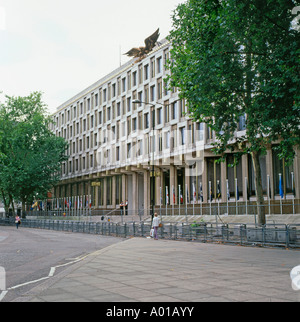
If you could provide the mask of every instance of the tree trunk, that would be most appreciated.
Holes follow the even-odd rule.
[[[10,204],[9,200],[7,203],[7,199],[3,190],[2,191],[2,195],[5,211],[5,215],[8,216],[9,212],[9,208]]]
[[[253,163],[254,168],[255,186],[257,202],[258,223],[260,225],[265,225],[266,223],[265,213],[264,202],[263,191],[262,187],[261,170],[259,160],[259,152],[255,151],[251,152]]]

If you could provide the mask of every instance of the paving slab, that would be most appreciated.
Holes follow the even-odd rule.
[[[94,253],[33,289],[23,299],[34,302],[82,302],[86,301],[107,302],[233,302],[277,301],[300,302],[300,291],[292,290],[290,275],[290,271],[300,264],[300,252],[296,250],[289,250],[273,248],[244,247],[228,245],[209,244],[164,240],[156,240],[145,238],[132,238],[120,243],[112,245],[98,252]]]

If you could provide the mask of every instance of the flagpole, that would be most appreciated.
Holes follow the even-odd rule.
[[[209,181],[209,197],[210,211],[210,216],[212,212],[211,205],[212,200],[211,199],[211,181]]]
[[[270,200],[270,175],[267,175],[267,197],[268,201],[269,215],[271,215]]]
[[[186,183],[186,221],[188,224],[187,210],[188,196],[188,186]]]
[[[238,215],[238,204],[237,206],[238,193],[237,178],[235,178],[235,188],[236,202],[236,215]]]
[[[229,188],[228,178],[227,180],[226,178],[226,191],[227,189],[226,193],[227,197],[226,195],[227,205],[227,213],[229,216],[229,202],[228,202],[230,197]]]
[[[195,185],[193,181],[193,217],[195,214],[195,209],[194,205],[195,207],[195,203],[196,195],[195,197],[196,192],[195,189]]]
[[[173,199],[172,206],[172,215],[174,215],[174,209],[176,200],[175,197],[174,185],[172,185],[172,201]]]
[[[166,217],[168,214],[167,210],[168,208],[168,203],[169,197],[168,192],[168,188],[166,185]]]
[[[180,212],[181,204],[181,187],[179,184],[179,217],[181,214],[181,210]]]
[[[220,190],[219,191],[220,186],[220,182],[221,181],[217,180],[217,196],[218,210],[218,216],[220,216],[220,204],[219,200]]]
[[[162,206],[162,187],[160,187],[160,216],[162,220],[162,214],[161,210]]]
[[[247,187],[248,189],[247,177],[245,177],[245,186],[244,188],[245,194],[246,210],[246,215],[248,215],[248,192]]]
[[[279,173],[279,186],[280,202],[280,206],[281,216],[282,214],[282,200],[283,196],[282,185],[282,175],[283,174]]]

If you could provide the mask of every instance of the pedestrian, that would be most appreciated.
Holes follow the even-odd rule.
[[[160,222],[158,216],[156,212],[154,215],[154,216],[152,225],[154,230],[154,239],[157,240],[158,240],[158,234],[157,234]]]
[[[16,214],[15,221],[16,226],[17,230],[21,222],[20,219],[21,218],[17,215]]]
[[[122,201],[120,205],[121,212],[121,216],[125,215],[125,203]]]

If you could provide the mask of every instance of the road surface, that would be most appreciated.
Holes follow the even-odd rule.
[[[59,272],[86,255],[123,240],[119,238],[94,235],[31,229],[19,227],[18,231],[15,227],[6,227],[0,226],[0,297],[0,301],[5,302],[11,301],[16,298],[20,298],[26,292],[49,276],[49,274],[54,274]],[[2,291],[9,290],[7,293]]]

